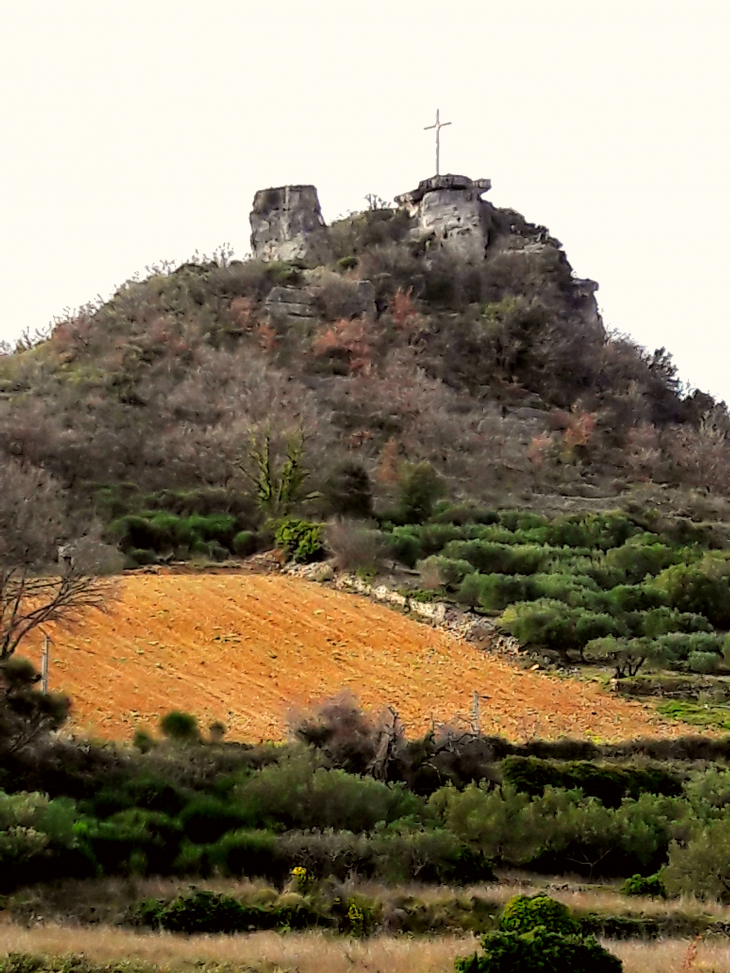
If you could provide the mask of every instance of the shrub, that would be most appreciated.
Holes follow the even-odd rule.
[[[715,626],[722,629],[730,628],[730,585],[725,573],[728,562],[712,557],[706,557],[699,565],[677,564],[662,571],[655,580],[656,587],[666,594],[671,606],[682,612],[689,612],[705,616]]]
[[[528,601],[535,596],[535,584],[529,576],[494,574],[468,574],[461,586],[459,594],[459,600],[466,604],[477,605],[488,611],[501,611],[514,602],[523,602]]]
[[[93,857],[104,874],[113,874],[125,871],[148,873],[168,874],[177,855],[182,835],[179,824],[165,814],[132,807],[100,822],[89,822],[82,833]]]
[[[275,532],[275,543],[284,553],[287,558],[303,564],[320,560],[324,554],[323,536],[324,524],[313,523],[296,518],[286,518],[277,525]]]
[[[640,535],[623,545],[607,552],[604,563],[610,568],[616,568],[622,571],[627,579],[634,584],[642,582],[647,575],[654,576],[677,561],[679,554],[668,546],[657,541],[655,535]]]
[[[560,547],[564,546],[576,548],[598,548],[606,551],[624,544],[638,529],[625,515],[619,513],[609,514],[588,514],[568,515],[557,519],[547,526],[547,543]]]
[[[278,851],[276,837],[269,831],[242,829],[225,833],[218,841],[206,848],[206,858],[210,865],[225,875],[235,877],[245,876],[267,878],[274,881],[279,881],[288,873],[291,865],[287,858]]]
[[[538,571],[549,556],[549,549],[528,545],[517,546],[478,540],[469,541],[451,541],[444,549],[444,555],[449,558],[467,561],[483,574],[507,574],[530,575]]]
[[[337,566],[341,570],[352,570],[363,569],[378,573],[382,568],[389,549],[390,536],[376,530],[362,522],[344,520],[331,522],[326,526],[325,535],[327,546],[334,556]]]
[[[639,585],[618,585],[614,587],[604,595],[608,611],[616,613],[641,611],[655,609],[666,604],[666,595],[650,585]]]
[[[571,916],[568,907],[544,894],[539,894],[532,896],[518,895],[509,900],[505,906],[499,921],[500,930],[508,932],[526,933],[538,926],[542,926],[550,932],[565,935],[577,934],[580,930],[580,926]]]
[[[486,934],[481,941],[483,954],[457,958],[455,964],[456,973],[564,973],[569,970],[573,973],[620,973],[623,967],[621,961],[603,947],[592,937],[566,936],[549,932],[541,925],[525,933],[505,932],[500,931]]]
[[[175,710],[163,716],[160,720],[160,729],[164,736],[177,743],[193,743],[198,741],[200,737],[197,719],[194,715]]]
[[[724,645],[724,637],[711,633],[704,632],[680,633],[675,632],[660,636],[656,640],[656,644],[664,658],[671,664],[688,660],[690,655],[716,655],[719,664],[722,656]]]
[[[505,628],[523,644],[541,646],[546,649],[556,651],[565,659],[569,650],[580,650],[592,640],[606,636],[620,636],[626,633],[626,627],[622,621],[604,613],[596,613],[570,608],[560,602],[544,600],[528,603],[518,603],[507,609],[500,618],[499,624]]]
[[[393,558],[409,567],[414,568],[417,562],[422,556],[422,552],[420,532],[413,526],[401,526],[394,529],[388,540],[390,551]]]
[[[156,899],[145,900],[132,911],[131,921],[138,925],[143,925],[166,931],[187,934],[230,934],[246,931],[252,926],[258,928],[274,925],[272,914],[257,906],[245,906],[231,896],[204,890],[197,890],[167,903]]]
[[[373,498],[369,474],[362,465],[352,462],[346,462],[335,469],[326,480],[323,489],[323,496],[331,511],[335,515],[365,520],[373,515]]]
[[[428,587],[442,586],[452,589],[459,587],[467,576],[474,572],[474,568],[469,562],[462,560],[455,560],[438,555],[432,555],[424,560],[417,563],[422,582]],[[470,603],[475,604],[476,600]]]
[[[645,877],[639,874],[636,874],[626,880],[621,887],[621,894],[627,896],[637,896],[666,898],[667,893],[661,872],[656,873]]]
[[[502,763],[503,779],[521,791],[534,796],[541,796],[547,787],[570,789],[579,788],[586,797],[595,797],[608,807],[619,807],[624,798],[636,799],[643,793],[677,796],[682,792],[681,782],[676,776],[660,768],[649,769],[628,767],[600,766],[593,762],[582,761],[563,764],[531,757],[509,756]]]
[[[239,557],[246,557],[256,552],[257,546],[257,535],[253,532],[244,530],[237,533],[232,540],[232,551]]]
[[[235,800],[251,826],[282,825],[287,828],[335,828],[357,832],[371,830],[379,821],[389,823],[411,815],[419,817],[425,813],[422,800],[399,784],[390,786],[371,777],[359,777],[340,770],[329,770],[317,765],[310,753],[301,753],[282,759],[279,763],[266,767],[235,789]]]
[[[481,940],[483,954],[457,959],[454,966],[459,973],[540,973],[563,973],[567,969],[573,973],[620,973],[622,966],[620,961],[597,943],[594,937],[581,937],[579,924],[572,918],[566,906],[542,894],[532,897],[519,895],[510,900],[505,907],[497,931],[488,933]]]
[[[641,629],[640,634],[649,638],[655,638],[661,635],[677,632],[689,633],[693,632],[712,631],[712,626],[704,616],[692,613],[678,611],[664,606],[641,613]]]
[[[180,824],[187,838],[195,844],[212,844],[227,832],[239,829],[246,824],[244,817],[237,809],[213,795],[199,793],[184,808],[178,818]]]
[[[401,515],[406,523],[424,523],[431,515],[436,501],[445,491],[443,480],[429,463],[423,462],[416,464],[405,464],[402,471],[399,486],[398,508]]]
[[[698,651],[691,651],[687,657],[687,664],[689,669],[693,672],[700,674],[711,674],[716,672],[720,665],[721,661],[721,657],[715,652]]]
[[[670,845],[667,865],[663,873],[664,883],[669,894],[673,896],[692,895],[702,899],[713,899],[730,904],[730,819],[724,819],[697,826],[685,844],[675,841]]]

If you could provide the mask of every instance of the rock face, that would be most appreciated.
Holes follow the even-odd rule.
[[[316,300],[309,292],[301,288],[280,286],[273,288],[269,293],[264,304],[265,309],[275,322],[304,321],[311,321],[317,317]]]
[[[316,266],[326,262],[330,257],[326,228],[322,216],[316,188],[312,185],[296,185],[261,190],[256,193],[250,218],[252,231],[251,242],[253,255],[268,261],[285,261],[303,266]]]
[[[481,195],[492,187],[489,179],[472,180],[464,176],[448,174],[434,177],[421,181],[417,189],[396,197],[395,202],[418,219],[420,234],[432,234],[436,243],[456,253],[465,260],[483,260],[489,241],[490,215],[491,208],[481,199]]]

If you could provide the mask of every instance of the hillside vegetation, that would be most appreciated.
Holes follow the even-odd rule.
[[[727,410],[704,393],[684,391],[666,351],[647,353],[623,336],[605,335],[589,283],[576,279],[558,242],[511,210],[496,210],[487,260],[469,265],[410,236],[411,225],[402,212],[376,208],[333,225],[333,264],[307,271],[292,265],[232,260],[226,252],[179,266],[154,268],[145,279],[128,281],[109,301],[89,306],[55,326],[45,340],[28,341],[0,361],[0,454],[13,489],[2,493],[9,521],[19,496],[45,491],[44,530],[67,538],[87,532],[90,516],[100,532],[121,516],[152,510],[164,530],[173,514],[188,519],[177,527],[177,547],[192,552],[248,551],[249,534],[308,495],[319,494],[305,509],[318,517],[351,512],[341,489],[342,478],[367,483],[378,509],[389,502],[406,463],[429,462],[452,497],[502,503],[506,497],[537,505],[545,493],[618,498],[637,483],[701,489],[721,496],[728,488]],[[314,317],[294,319],[272,314],[266,298],[279,284],[302,291],[314,308]],[[292,461],[298,473],[283,496],[275,477]],[[361,280],[373,282],[375,304],[363,311]],[[104,535],[115,545],[126,527]]]

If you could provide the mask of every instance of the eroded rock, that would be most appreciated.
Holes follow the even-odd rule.
[[[483,259],[489,242],[490,209],[480,196],[491,188],[491,181],[487,179],[472,180],[464,176],[448,174],[432,177],[420,182],[417,189],[396,197],[396,203],[417,219],[420,233],[432,235],[436,244],[456,252],[464,259]]]
[[[270,261],[274,260],[290,262],[302,266],[318,266],[331,259],[326,228],[322,216],[316,188],[312,185],[292,185],[261,190],[256,193],[250,218],[252,232],[251,245],[254,256]]]

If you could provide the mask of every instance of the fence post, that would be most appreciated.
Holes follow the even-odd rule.
[[[48,692],[49,659],[49,637],[45,634],[44,637],[42,658],[41,687],[44,694]]]

